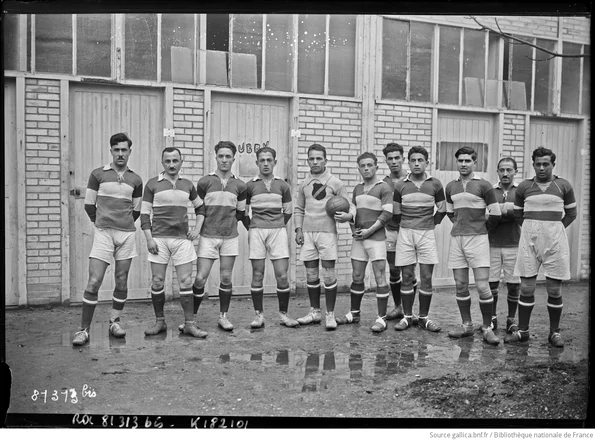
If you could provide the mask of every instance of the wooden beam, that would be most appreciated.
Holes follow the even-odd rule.
[[[25,128],[25,77],[16,77],[16,118],[17,140],[17,162],[16,166],[17,170],[17,199],[16,203],[17,211],[17,237],[18,257],[17,272],[18,302],[19,306],[26,306],[28,298],[27,291],[27,253],[26,234],[27,230],[26,211],[26,151]]]
[[[71,286],[70,279],[70,214],[70,202],[71,198],[68,196],[71,184],[69,165],[70,142],[69,131],[69,114],[70,110],[69,93],[69,80],[60,80],[60,162],[60,192],[63,197],[61,204],[61,209],[60,213],[61,219],[61,286],[60,299],[62,304],[69,302]]]

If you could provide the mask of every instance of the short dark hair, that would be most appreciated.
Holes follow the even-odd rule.
[[[466,146],[459,148],[455,153],[455,158],[459,159],[458,158],[460,154],[466,154],[471,155],[473,160],[477,160],[477,152],[472,148],[468,146]]]
[[[401,156],[404,156],[404,148],[400,144],[393,142],[389,142],[386,146],[382,151],[385,157],[388,156],[389,153],[397,151],[401,153]]]
[[[373,159],[375,165],[377,165],[377,158],[375,154],[371,152],[365,152],[358,156],[357,161],[357,162],[359,166],[359,162],[364,159]]]
[[[119,133],[112,135],[110,139],[110,147],[112,147],[120,143],[121,142],[126,142],[128,143],[128,147],[131,148],[132,142],[128,137],[126,133]]]
[[[315,143],[309,147],[307,153],[309,157],[309,153],[313,150],[322,152],[325,159],[326,159],[326,151],[325,147],[319,144]]]
[[[167,147],[163,149],[161,157],[163,161],[163,157],[165,153],[171,153],[177,151],[180,157],[180,160],[182,160],[182,154],[180,150],[176,147]]]
[[[237,149],[234,143],[230,141],[221,141],[215,145],[214,149],[216,153],[222,148],[227,148],[231,150],[234,156],[236,155]]]
[[[518,169],[517,163],[515,159],[511,157],[504,157],[499,160],[497,165],[497,169],[499,169],[501,163],[506,161],[511,162],[512,162],[515,170],[519,170]]]
[[[429,155],[427,151],[424,147],[420,146],[413,146],[409,149],[408,154],[408,158],[409,160],[414,153],[422,154],[427,162]]]
[[[276,159],[276,153],[275,149],[272,148],[267,146],[268,147],[263,147],[258,150],[257,149],[256,155],[257,161],[258,159],[260,154],[263,153],[271,153],[274,159]]]
[[[553,165],[554,163],[555,165],[556,156],[553,152],[553,151],[542,146],[539,147],[533,151],[532,156],[532,161],[535,162],[536,157],[539,157],[550,156]]]

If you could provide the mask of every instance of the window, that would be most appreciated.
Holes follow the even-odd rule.
[[[206,21],[206,50],[206,84],[229,86],[228,75],[228,63],[227,54],[229,50],[229,32],[230,14],[207,14]]]
[[[331,15],[329,27],[329,74],[328,78],[330,95],[349,96],[355,96],[355,47],[356,17],[353,15]]]
[[[253,88],[261,88],[262,74],[263,22],[263,16],[258,14],[234,14],[232,18],[232,42],[231,61],[232,87]]]
[[[195,47],[194,14],[162,14],[161,19],[161,80],[182,83],[192,84],[194,81],[194,61]]]
[[[488,162],[488,144],[477,142],[462,142],[442,141],[437,143],[437,153],[436,166],[437,170],[450,171],[458,171],[457,162],[455,156],[455,152],[460,148],[467,146],[472,148],[478,153],[476,171],[479,172],[487,172]]]
[[[77,26],[77,43],[76,47],[77,59],[77,74],[84,75],[106,77],[111,77],[111,39],[112,35],[111,16],[108,14],[81,14],[77,16],[76,24]]]
[[[72,18],[71,14],[45,14],[45,15],[35,15],[35,69],[39,72],[72,74],[73,66]]]
[[[463,93],[463,101],[466,105],[483,106],[484,85],[485,73],[485,54],[486,50],[485,43],[485,32],[472,30],[468,29],[464,29],[463,58],[463,78],[464,82]]]
[[[266,16],[266,46],[265,89],[275,91],[291,91],[293,84],[294,48],[293,15],[272,14]]]
[[[534,104],[533,109],[540,112],[549,113],[553,112],[554,102],[554,93],[555,87],[554,78],[555,64],[550,55],[542,51],[536,50],[533,57],[535,60],[535,82],[534,87],[535,91]],[[536,39],[536,45],[555,52],[556,46],[554,41]]]
[[[439,67],[438,102],[446,104],[459,104],[459,77],[460,73],[459,64],[460,42],[460,28],[440,27],[439,60]]]
[[[125,14],[124,57],[124,64],[125,78],[130,79],[157,80],[157,14]]]
[[[382,82],[382,97],[386,99],[397,99],[406,100],[407,96],[407,71],[408,61],[407,44],[402,44],[407,42],[409,33],[409,24],[406,22],[395,20],[384,19],[383,26],[383,45]]]
[[[587,58],[583,58],[583,68],[582,91],[582,95],[581,100],[582,104],[581,113],[589,115],[590,113],[590,57],[585,57]],[[584,54],[590,54],[590,46],[584,45]]]
[[[322,15],[308,15],[299,15],[298,32],[298,92],[303,93],[320,94],[324,94],[324,86],[326,42],[326,16]]]
[[[572,58],[562,57],[562,64],[561,91],[561,103],[560,107],[562,113],[579,113],[580,95],[580,90],[581,58]],[[568,55],[577,55],[581,54],[581,44],[563,42],[563,54]]]
[[[21,15],[11,14],[7,14],[3,16],[4,21],[3,26],[3,44],[4,66],[5,70],[21,70],[21,48],[20,41],[22,35],[26,41],[27,36],[26,29],[21,29],[20,23],[21,21]]]

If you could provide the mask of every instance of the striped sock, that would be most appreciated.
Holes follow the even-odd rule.
[[[81,328],[86,329],[90,327],[92,320],[95,308],[98,302],[98,293],[92,293],[85,290],[83,296],[83,302],[82,319]]]
[[[497,308],[499,289],[499,282],[489,282],[489,284],[493,300],[493,305],[492,316],[497,316]]]
[[[517,311],[519,296],[519,284],[507,283],[508,292],[507,297],[508,313],[508,317],[514,318]]]
[[[325,300],[326,308],[327,312],[333,312],[335,306],[337,293],[337,289],[338,283],[336,279],[332,284],[328,285],[327,286],[325,282]]]
[[[307,289],[310,301],[310,306],[315,309],[320,309],[320,298],[321,290],[320,279],[312,282],[307,282]]]
[[[186,322],[192,321],[194,319],[193,314],[194,316],[193,308],[194,310],[193,291],[190,286],[189,288],[180,288],[180,302],[184,313],[185,321]]]
[[[361,308],[361,302],[363,298],[365,291],[365,286],[363,282],[352,282],[350,289],[351,312],[359,312]]]
[[[263,310],[263,303],[264,289],[261,285],[261,287],[256,287],[252,286],[250,289],[254,310],[262,312]]]
[[[413,306],[415,298],[415,290],[409,287],[405,288],[401,287],[401,298],[403,309],[404,315],[411,317],[413,314],[412,309],[413,311]]]
[[[192,287],[193,297],[193,314],[196,315],[200,306],[201,303],[204,297],[204,287],[199,288],[193,285]]]
[[[164,318],[165,291],[164,285],[160,289],[156,289],[151,285],[151,298],[156,318]]]
[[[219,288],[220,312],[224,313],[228,312],[232,295],[232,284],[227,285],[223,283],[220,283]]]
[[[389,281],[390,288],[395,305],[395,307],[397,307],[402,304],[401,303],[401,279],[399,278],[395,280],[394,281],[392,277]]]
[[[433,292],[430,288],[430,291],[425,291],[420,288],[419,291],[419,317],[426,317],[428,316],[431,303],[433,294]]]
[[[277,286],[277,293],[279,308],[279,312],[283,313],[287,313],[288,309],[289,302],[290,296],[290,290],[289,286],[285,287],[283,287]]]
[[[390,289],[387,284],[383,286],[377,286],[377,290],[376,294],[378,314],[379,317],[383,318],[386,316]]]
[[[562,297],[556,297],[548,296],[547,307],[549,315],[550,321],[550,332],[559,332],[559,326],[563,305]]]
[[[110,315],[110,321],[115,321],[119,318],[122,311],[124,307],[127,297],[127,289],[121,290],[116,288],[113,293],[112,302],[112,309]]]
[[[525,331],[529,329],[530,318],[535,302],[534,294],[529,296],[521,293],[518,303],[519,325],[519,329]]]
[[[472,323],[470,308],[471,306],[471,297],[468,290],[463,292],[457,292],[456,295],[457,304],[460,312],[463,323]]]

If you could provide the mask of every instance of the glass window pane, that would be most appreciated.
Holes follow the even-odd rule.
[[[207,51],[206,56],[206,83],[211,84],[229,86],[228,75],[229,28],[230,14],[207,14],[206,21],[206,47]]]
[[[79,14],[77,17],[77,74],[107,77],[111,77],[111,14]]]
[[[265,78],[265,89],[279,91],[291,91],[293,82],[293,63],[294,47],[293,16],[289,14],[271,14],[267,16],[267,32]]]
[[[323,94],[324,90],[325,61],[326,39],[326,19],[324,15],[305,14],[299,16],[298,37],[298,92],[302,93]]]
[[[125,36],[124,65],[125,77],[129,79],[135,79],[156,80],[157,74],[157,18],[156,14],[125,14]]]
[[[512,53],[512,71],[510,84],[506,86],[507,97],[509,100],[509,108],[516,110],[526,110],[530,108],[531,98],[532,58],[532,47],[523,44],[518,42],[510,43],[510,50]],[[530,42],[534,39],[525,36],[524,40]],[[515,35],[516,38],[523,39],[521,36]]]
[[[433,25],[421,23],[411,22],[411,59],[410,64],[411,68],[410,83],[410,101],[420,101],[429,102],[431,89],[432,59]]]
[[[581,57],[574,58],[562,57],[562,64],[561,87],[561,112],[566,113],[579,113],[579,98]],[[563,42],[563,54],[573,55],[577,55],[581,53],[581,45],[577,44]]]
[[[583,80],[582,84],[583,88],[582,95],[582,106],[581,113],[586,114],[590,114],[590,64],[591,60],[590,57],[583,57]],[[584,54],[590,54],[590,46],[586,45],[584,47]]]
[[[447,104],[459,104],[459,65],[460,43],[460,29],[456,28],[440,27],[439,70],[438,102]]]
[[[162,81],[171,81],[192,84],[194,80],[194,14],[163,14],[162,19],[161,32],[162,38],[161,45],[161,77]]]
[[[409,30],[409,23],[390,19],[384,19],[383,23],[382,74],[382,97],[386,99],[406,99],[406,89],[407,85],[406,81],[407,69],[407,46]]]
[[[35,14],[35,61],[36,71],[41,72],[63,73],[72,74],[72,15],[68,14]]]
[[[3,46],[4,68],[7,70],[19,70],[20,60],[20,53],[21,49],[20,44],[21,37],[20,32],[19,21],[21,16],[17,14],[7,14],[3,16],[4,21],[3,26]],[[23,44],[26,44],[27,40],[26,35],[23,39]]]
[[[233,24],[232,51],[232,63],[231,67],[232,81],[232,87],[257,88],[261,87],[262,52],[263,30],[263,16],[260,14],[241,14],[233,16],[232,20]]]
[[[356,19],[356,15],[331,15],[329,27],[329,95],[351,96],[355,96],[355,49]]]
[[[483,98],[484,94],[485,66],[485,33],[481,31],[466,29],[464,30],[463,71],[463,103],[466,105],[483,106],[484,102]]]
[[[554,91],[555,87],[554,79],[555,63],[550,54],[537,50],[535,57],[535,87],[534,110],[549,113],[553,112]],[[551,51],[555,51],[555,41],[537,39],[536,44]],[[577,99],[578,102],[578,94]]]

